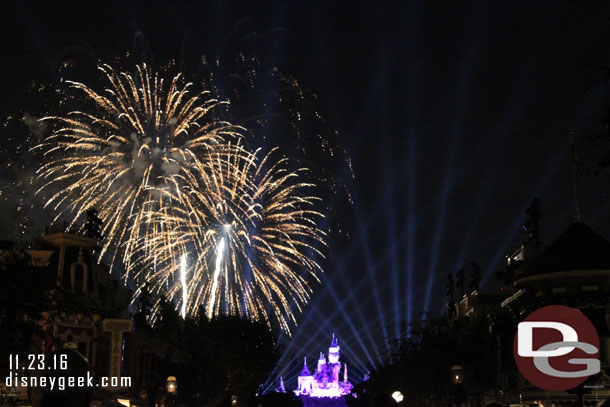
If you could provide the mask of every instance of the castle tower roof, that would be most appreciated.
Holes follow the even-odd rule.
[[[333,348],[338,346],[338,342],[336,338],[334,332],[332,335],[332,339],[330,347]]]
[[[304,365],[302,370],[300,374],[300,376],[311,376],[311,374],[309,370],[308,371],[307,363],[307,359],[305,356],[304,361]]]
[[[279,392],[286,393],[285,387],[284,385],[283,378],[284,377],[280,376],[280,384],[277,390],[275,391]]]

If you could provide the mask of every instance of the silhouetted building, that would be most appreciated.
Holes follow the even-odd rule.
[[[28,251],[34,260],[42,262],[46,261],[50,273],[54,274],[57,287],[75,294],[77,302],[83,307],[83,312],[63,315],[59,318],[45,314],[48,319],[40,322],[49,334],[49,342],[53,337],[65,342],[70,335],[79,350],[89,360],[97,375],[120,377],[122,372],[123,348],[123,334],[132,330],[132,323],[127,312],[127,307],[131,298],[131,292],[110,276],[108,268],[95,262],[91,251],[99,243],[96,239],[68,232],[52,231],[39,239],[40,249]]]
[[[41,270],[48,279],[47,290],[59,294],[70,301],[71,306],[65,310],[43,310],[41,319],[37,322],[46,334],[34,352],[50,352],[53,347],[59,347],[68,342],[87,359],[96,376],[122,377],[124,334],[131,332],[133,324],[128,313],[128,307],[132,293],[117,280],[111,278],[108,267],[96,263],[91,250],[98,244],[97,239],[84,236],[64,228],[57,229],[47,228],[47,233],[38,239],[35,245],[25,250],[29,255],[32,266]],[[7,254],[6,249],[0,255]],[[18,249],[13,247],[8,250]]]
[[[507,259],[514,264],[514,294],[501,303],[503,310],[507,311],[519,321],[538,308],[548,305],[564,305],[579,309],[591,320],[598,332],[600,339],[600,358],[602,371],[595,378],[596,383],[584,390],[584,405],[599,406],[610,396],[610,242],[581,222],[571,224],[556,240],[546,247],[537,245],[536,250],[529,250],[523,247]],[[575,405],[577,397],[575,393],[542,391],[521,378],[505,391],[505,402],[526,405],[533,403],[541,403],[545,406],[556,406]],[[515,327],[505,333],[504,343],[505,347],[512,347],[512,337]],[[505,378],[504,383],[511,382]]]
[[[472,322],[487,318],[489,314],[498,311],[501,307],[501,303],[510,295],[505,291],[485,291],[475,290],[464,296],[455,306],[455,312],[454,319],[468,318]]]

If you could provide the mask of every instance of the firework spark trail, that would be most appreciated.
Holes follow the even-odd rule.
[[[186,307],[188,295],[187,291],[186,274],[186,255],[183,254],[181,258],[180,273],[180,281],[181,283],[183,296],[181,310],[181,315],[183,319],[186,317]]]
[[[35,150],[42,150],[47,161],[37,173],[44,184],[39,191],[53,192],[46,204],[58,212],[54,223],[61,217],[70,217],[74,225],[90,207],[96,207],[105,223],[102,232],[105,237],[100,258],[107,252],[112,252],[111,267],[121,253],[128,274],[139,265],[132,262],[136,248],[134,243],[139,241],[140,249],[148,247],[147,241],[175,226],[170,223],[175,208],[183,205],[182,186],[193,181],[202,167],[200,161],[201,151],[211,149],[228,139],[241,137],[243,129],[224,121],[215,119],[216,111],[227,103],[216,100],[206,90],[190,96],[191,83],[185,84],[180,74],[175,76],[167,87],[159,73],[153,73],[146,65],[138,66],[136,75],[116,71],[105,64],[99,67],[108,86],[101,94],[81,83],[69,82],[70,88],[76,92],[76,101],[83,109],[71,111],[66,116],[51,116],[41,119],[54,125],[54,131]],[[158,212],[167,217],[167,222],[151,224],[147,216],[152,212]],[[172,191],[171,200],[167,191]]]
[[[215,298],[218,284],[218,278],[221,271],[222,258],[224,253],[225,243],[225,239],[226,238],[222,237],[217,245],[216,249],[216,253],[215,268],[212,286],[211,290],[212,294],[211,299],[208,305],[208,318],[211,319],[213,315],[214,306],[215,302]]]

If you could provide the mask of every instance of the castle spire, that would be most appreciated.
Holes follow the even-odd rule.
[[[344,366],[344,383],[347,383],[348,381],[348,374],[347,363],[345,363]]]
[[[336,347],[338,346],[338,342],[336,338],[334,332],[332,335],[331,347]]]
[[[304,357],[304,365],[302,370],[300,376],[309,376],[311,375],[309,369],[308,371],[307,362],[307,357]]]

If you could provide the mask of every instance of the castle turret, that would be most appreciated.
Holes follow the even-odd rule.
[[[298,378],[298,387],[297,394],[307,394],[311,392],[313,378],[307,366],[307,359],[305,356],[303,368]]]
[[[283,378],[284,377],[280,376],[280,384],[277,390],[276,390],[277,392],[286,393],[285,387],[284,385]]]
[[[340,348],[337,339],[333,333],[331,344],[329,348],[329,353],[328,357],[329,361],[329,367],[330,382],[338,384],[339,382],[339,373],[341,366],[339,361],[340,355]]]
[[[329,363],[331,364],[338,363],[339,361],[340,352],[340,348],[337,340],[334,334],[333,333],[331,344],[329,348]]]
[[[301,377],[306,376],[311,376],[309,369],[308,371],[307,362],[307,357],[304,357],[304,365],[300,375]]]
[[[323,353],[321,351],[320,356],[320,357],[318,361],[317,370],[318,372],[322,372],[326,370],[326,360]]]

